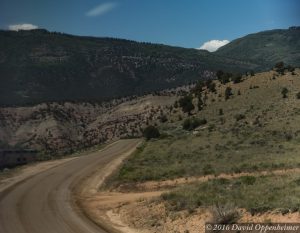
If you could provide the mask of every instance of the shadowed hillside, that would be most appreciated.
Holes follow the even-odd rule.
[[[136,95],[177,86],[188,83],[193,80],[205,79],[214,77],[213,71],[220,69],[242,71],[261,68],[258,65],[231,59],[224,58],[206,51],[167,46],[158,44],[142,43],[126,40],[107,38],[79,37],[60,33],[53,33],[42,29],[28,31],[0,31],[0,105],[18,105],[31,104],[52,101],[81,100],[93,100],[102,101],[123,96]]]

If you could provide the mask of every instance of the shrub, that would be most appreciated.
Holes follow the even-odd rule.
[[[203,125],[207,123],[207,120],[205,119],[191,118],[189,118],[185,120],[182,125],[183,127],[183,129],[188,130],[192,130],[196,128],[201,125]]]
[[[163,123],[168,121],[168,119],[166,115],[161,115],[160,118],[160,122],[162,122]]]
[[[274,68],[276,69],[280,69],[284,68],[284,62],[280,61],[281,62],[276,63]]]
[[[213,82],[209,82],[207,85],[207,87],[211,92],[216,93],[216,84]]]
[[[281,62],[276,63],[274,68],[275,68],[276,71],[281,74],[284,74],[284,68],[285,70],[284,64],[285,63],[281,61]]]
[[[281,93],[283,98],[287,98],[288,89],[286,87],[282,88],[282,89]]]
[[[223,84],[225,84],[229,82],[231,77],[232,77],[232,74],[230,73],[224,73],[223,71],[219,70],[216,74],[218,80]]]
[[[218,70],[216,74],[218,80],[220,80],[224,74],[225,73],[221,70]]]
[[[223,115],[224,114],[223,109],[219,109],[219,115]]]
[[[175,101],[174,106],[174,108],[178,108],[178,101]]]
[[[293,66],[289,65],[288,64],[287,68],[289,72],[294,72],[295,70],[295,68]]]
[[[256,181],[256,177],[252,176],[244,176],[240,177],[240,179],[241,180],[243,184],[248,185],[253,185]]]
[[[240,212],[238,211],[236,207],[235,208],[232,204],[228,204],[222,205],[216,204],[213,209],[212,211],[213,217],[213,221],[214,223],[223,224],[229,224],[236,223],[239,219],[241,216]]]
[[[213,132],[211,131],[215,130],[216,126],[214,124],[210,124],[208,127],[209,132]]]
[[[269,211],[271,208],[267,205],[261,205],[263,206],[252,207],[250,208],[250,212],[253,217],[255,214],[262,213]]]
[[[192,92],[197,96],[201,96],[202,91],[204,86],[204,82],[202,81],[198,81],[194,88],[193,88]]]
[[[151,126],[146,127],[143,132],[143,136],[148,140],[152,138],[158,138],[160,135],[160,133],[158,129],[154,126],[150,125]]]
[[[235,115],[236,122],[237,121],[239,121],[246,118],[244,114],[239,114]]]
[[[210,164],[208,164],[204,166],[203,169],[203,174],[206,175],[214,174],[215,172],[213,168]]]
[[[180,99],[179,100],[179,104],[182,109],[182,111],[189,114],[190,116],[192,109],[193,111],[195,107],[194,106],[192,102],[193,98],[191,95],[187,95],[185,96]]]
[[[296,95],[297,99],[300,99],[300,93],[299,91]]]
[[[233,96],[232,92],[232,88],[231,87],[227,87],[225,91],[225,100],[229,99],[232,94]]]
[[[232,79],[233,83],[236,83],[234,84],[239,83],[242,81],[242,75],[241,74],[237,74],[235,75],[234,75]]]
[[[293,137],[292,133],[286,132],[284,135],[285,139],[288,141],[292,140],[293,138]]]

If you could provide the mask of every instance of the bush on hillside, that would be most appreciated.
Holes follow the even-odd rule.
[[[209,82],[207,85],[207,87],[209,90],[210,91],[214,93],[216,93],[216,84],[213,82]]]
[[[286,87],[282,88],[282,89],[281,93],[283,98],[287,98],[288,89]]]
[[[225,91],[225,100],[228,100],[229,99],[232,94],[233,96],[232,92],[232,88],[231,87],[227,87]]]
[[[220,70],[218,71],[217,71],[216,75],[218,80],[223,84],[225,84],[229,82],[231,77],[232,77],[232,74],[230,73],[225,73],[221,70]]]
[[[179,100],[179,104],[182,109],[182,111],[189,114],[190,116],[192,109],[193,111],[195,107],[194,106],[192,102],[193,101],[193,97],[191,95],[187,95],[185,96],[180,99]]]
[[[281,61],[281,62],[276,63],[274,68],[276,69],[274,70],[281,74],[284,74],[284,68],[285,70],[284,64],[285,63]]]
[[[295,68],[293,66],[289,65],[288,64],[287,68],[289,72],[294,72],[295,70]]]
[[[159,118],[161,123],[167,122],[168,120],[167,116],[165,115],[161,115]]]
[[[235,117],[236,121],[239,121],[244,119],[247,117],[243,114],[239,114],[235,115]]]
[[[216,204],[213,209],[212,212],[213,216],[213,220],[215,223],[222,224],[230,224],[235,223],[240,219],[241,215],[241,214],[236,207],[231,204],[226,203],[228,204],[222,205]]]
[[[236,83],[234,84],[239,83],[242,81],[242,75],[241,74],[237,74],[233,76],[232,79],[233,83]]]
[[[183,129],[188,130],[192,130],[196,128],[201,125],[203,125],[207,123],[207,120],[205,119],[193,118],[189,118],[185,120],[182,125]]]
[[[148,140],[150,140],[152,138],[158,138],[160,135],[160,133],[158,129],[154,126],[150,125],[151,126],[146,127],[143,132],[143,136]]]
[[[222,107],[220,110],[219,108],[219,114],[220,116],[224,114]]]

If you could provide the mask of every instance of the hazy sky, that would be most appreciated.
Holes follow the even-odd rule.
[[[65,32],[72,34],[125,38],[140,41],[146,41],[194,48],[198,48],[206,42],[212,40],[216,43],[226,43],[226,40],[232,40],[250,33],[277,28],[287,28],[294,25],[300,26],[300,1],[296,0],[55,0],[0,0],[0,28],[5,29],[31,28],[35,26],[53,31]]]

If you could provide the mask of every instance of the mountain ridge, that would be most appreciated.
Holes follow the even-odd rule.
[[[276,29],[268,30],[256,33],[252,33],[240,38],[235,39],[228,44],[218,49],[215,53],[221,56],[225,56],[234,59],[240,59],[245,61],[254,62],[260,63],[266,66],[270,66],[275,64],[277,62],[282,61],[288,64],[295,66],[300,66],[300,26],[293,26],[286,29]]]
[[[51,32],[44,29],[38,29],[29,31],[0,31],[0,106],[19,106],[57,101],[92,101],[101,102],[125,96],[140,95],[183,85],[200,80],[211,79],[215,78],[215,72],[220,69],[233,72],[260,71],[272,68],[271,63],[264,63],[251,59],[241,59],[237,57],[231,58],[227,55],[222,54],[222,47],[220,52],[211,53],[204,50],[190,49],[159,44],[154,44],[123,39],[109,38],[101,38],[86,36],[76,36],[63,33]]]

